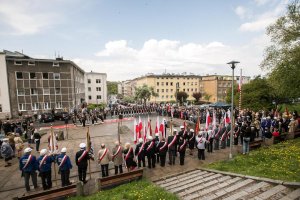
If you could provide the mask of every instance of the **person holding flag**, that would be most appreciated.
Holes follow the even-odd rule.
[[[193,151],[195,146],[195,136],[194,129],[190,129],[190,130],[187,135],[188,145],[190,151],[190,155],[193,155]]]
[[[145,142],[144,144],[142,137],[141,139],[140,137],[139,142],[136,146],[135,151],[135,156],[137,157],[138,165],[139,169],[141,167],[141,163],[142,163],[144,168],[146,166],[145,163],[145,148],[144,150]]]
[[[130,171],[135,169],[137,165],[135,161],[134,160],[134,153],[133,149],[130,145],[130,143],[126,143],[125,146],[125,147],[123,151],[125,164],[127,169],[129,173]]]
[[[64,187],[72,184],[69,179],[70,175],[70,171],[72,168],[71,160],[70,160],[69,156],[66,155],[67,149],[65,147],[61,149],[61,153],[57,156],[56,161],[58,165],[58,172],[61,176],[61,183],[62,187]]]
[[[113,163],[114,161],[115,171],[115,175],[119,174],[117,173],[123,173],[123,167],[122,169],[123,159],[122,152],[122,148],[118,141],[116,141],[115,144],[115,146],[112,151],[113,155],[111,156]]]
[[[22,176],[24,176],[25,184],[26,191],[29,192],[30,190],[29,180],[31,176],[31,178],[35,189],[39,188],[38,187],[37,182],[37,175],[36,171],[38,168],[38,164],[35,156],[31,154],[32,149],[28,147],[29,148],[25,148],[24,153],[24,155],[20,158],[19,163],[19,168],[21,172],[22,170]]]
[[[169,161],[169,165],[175,165],[175,159],[177,151],[177,140],[178,142],[177,136],[178,138],[177,134],[177,130],[175,128],[173,131],[173,135],[169,136],[168,135],[168,139],[167,141],[168,145]]]
[[[158,145],[157,150],[158,148],[160,159],[160,166],[163,167],[165,166],[166,156],[166,154],[168,150],[168,144],[165,140],[165,138],[162,138]]]
[[[76,153],[75,160],[76,164],[78,167],[78,171],[79,181],[82,181],[84,184],[87,183],[86,179],[86,175],[88,164],[88,160],[91,159],[91,155],[89,154],[89,150],[86,150],[86,144],[84,143],[80,143],[79,148],[80,146],[80,150]]]
[[[109,172],[108,167],[110,159],[109,151],[105,146],[105,144],[101,144],[101,148],[98,152],[98,163],[101,167],[102,177],[106,177],[109,176]]]
[[[40,152],[40,157],[37,159],[38,163],[39,167],[38,165],[39,176],[41,177],[43,189],[46,190],[52,188],[51,170],[51,166],[52,164],[55,160],[54,156],[50,155],[46,155],[47,153],[47,149],[42,149]]]

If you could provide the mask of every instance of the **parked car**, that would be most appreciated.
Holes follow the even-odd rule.
[[[67,112],[58,112],[54,114],[54,119],[56,120],[63,121],[66,119],[64,118],[70,119],[70,114]]]
[[[53,122],[54,120],[54,116],[50,113],[42,113],[40,116],[39,121],[44,123],[47,122]]]

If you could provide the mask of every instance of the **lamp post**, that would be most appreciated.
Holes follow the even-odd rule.
[[[235,64],[241,63],[237,61],[232,61],[228,63],[227,64],[231,65],[232,73],[232,86],[231,103],[231,123],[230,140],[230,148],[229,159],[232,159],[232,147],[233,131],[233,112],[234,96],[234,74]]]

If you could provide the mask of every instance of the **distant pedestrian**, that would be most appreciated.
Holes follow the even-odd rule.
[[[33,136],[36,147],[36,151],[39,152],[40,142],[41,137],[40,134],[36,128],[33,135]]]
[[[13,154],[14,156],[13,150],[9,144],[8,142],[9,140],[8,138],[4,138],[3,141],[3,142],[1,146],[1,156],[4,158],[5,162],[5,167],[7,167],[11,166],[11,163],[8,161],[12,160]]]

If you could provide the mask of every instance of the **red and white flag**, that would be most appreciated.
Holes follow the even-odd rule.
[[[143,139],[145,143],[146,141],[146,140],[148,136],[147,130],[147,126],[145,122],[145,119],[144,122],[144,132]]]
[[[165,138],[166,137],[165,132],[165,130],[164,119],[163,119],[159,127],[159,131],[161,132],[162,136],[162,138]]]
[[[138,126],[139,126],[138,138],[141,138],[142,136],[143,126],[140,115],[139,117],[139,122]]]
[[[213,114],[213,120],[212,122],[213,128],[214,131],[216,127],[216,113],[214,109]]]
[[[151,123],[149,116],[148,115],[147,129],[147,135],[148,135],[152,136],[152,132]]]
[[[208,110],[207,109],[206,118],[206,130],[208,130],[209,126],[209,125],[211,122],[211,118]]]

